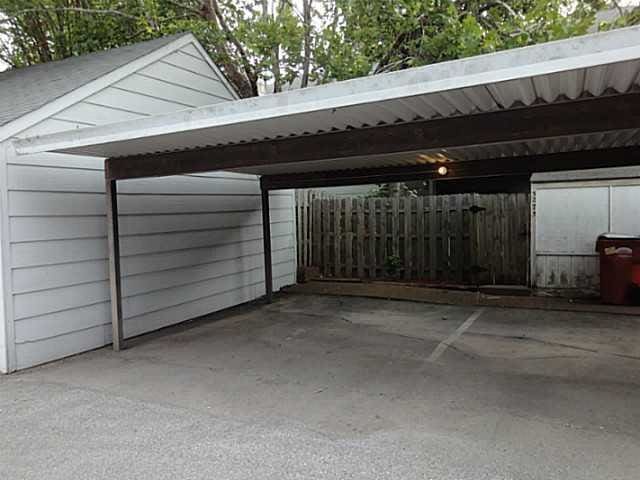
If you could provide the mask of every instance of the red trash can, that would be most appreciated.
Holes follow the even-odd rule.
[[[609,232],[599,235],[596,244],[596,251],[600,253],[605,249],[611,247],[626,247],[631,249],[632,251],[634,262],[640,264],[640,236],[614,233]]]
[[[640,263],[637,263],[634,258],[634,264],[632,268],[632,283],[639,287],[640,287]]]
[[[633,257],[632,248],[624,246],[620,247],[615,245],[615,239],[609,237],[599,236],[596,246],[596,250],[600,253],[600,288],[601,298],[604,303],[619,305],[629,304],[630,291],[632,282]]]

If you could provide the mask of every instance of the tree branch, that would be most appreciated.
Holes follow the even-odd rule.
[[[482,13],[494,7],[499,6],[503,7],[511,16],[519,18],[520,17],[516,11],[509,5],[505,2],[501,0],[495,0],[485,5],[480,8],[478,13]]]
[[[307,88],[309,81],[310,66],[311,60],[311,31],[312,27],[311,22],[312,21],[311,14],[312,13],[311,6],[312,0],[303,0],[303,16],[304,38],[304,45],[303,47],[304,53],[302,69],[301,88]]]
[[[422,14],[418,19],[418,26],[416,29],[402,32],[397,36],[393,43],[382,57],[373,70],[372,74],[378,74],[390,70],[389,65],[394,55],[398,54],[401,48],[406,42],[417,34],[421,34],[423,27],[427,22],[427,18]],[[394,62],[394,66],[398,66],[398,62]]]
[[[163,0],[166,2],[176,7],[184,10],[198,17],[202,17],[202,12],[197,9],[187,5],[184,5],[179,2],[175,0]]]
[[[2,12],[8,18],[0,20],[0,22],[5,22],[12,18],[16,18],[24,14],[31,13],[62,12],[72,12],[88,14],[97,14],[118,16],[133,20],[139,20],[139,17],[127,14],[117,10],[105,9],[98,9],[75,7],[43,7],[39,8],[31,8],[19,10],[15,12]]]
[[[618,13],[620,17],[623,17],[625,13],[624,11],[617,0],[612,0],[612,3],[615,9],[617,9]]]
[[[217,21],[224,33],[228,41],[233,44],[237,51],[244,68],[247,77],[251,86],[253,96],[258,96],[257,85],[257,76],[248,58],[248,56],[243,46],[233,34],[226,21],[222,13],[217,0],[209,0],[209,5],[215,15]]]

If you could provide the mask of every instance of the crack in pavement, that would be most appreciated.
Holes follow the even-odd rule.
[[[524,335],[504,335],[487,333],[473,332],[467,332],[467,335],[491,337],[496,338],[501,338],[511,340],[529,341],[546,345],[566,348],[591,353],[614,356],[633,360],[640,361],[640,357],[615,352],[611,352],[569,344],[561,342],[555,342]]]

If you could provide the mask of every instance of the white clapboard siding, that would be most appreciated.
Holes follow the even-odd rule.
[[[234,278],[241,274],[262,275],[262,260],[258,266],[254,257],[244,257],[244,258],[204,265],[199,268],[194,266],[179,270],[165,271],[129,277],[125,277],[123,283],[132,287],[130,291],[123,292],[124,304],[133,305],[134,310],[124,310],[125,319],[137,315],[140,302],[144,301],[145,308],[156,310],[172,305],[183,303],[198,292],[197,296],[210,291],[206,285],[214,280],[228,284],[235,284]],[[25,293],[16,295],[14,307],[16,320],[19,320],[76,308],[106,301],[110,298],[107,279],[101,281],[77,284],[71,286]],[[285,259],[279,263],[274,263],[274,267],[293,262],[288,253],[280,255]]]
[[[190,175],[118,182],[125,336],[136,335],[255,299],[264,293],[261,202],[258,178],[226,171]],[[17,369],[27,367],[102,346],[111,342],[103,163],[103,159],[57,154],[39,154],[7,158],[10,275]],[[142,117],[234,99],[234,95],[194,45],[188,45],[41,122],[18,136],[24,137]],[[294,282],[296,265],[293,192],[285,191],[271,194],[274,289]]]
[[[210,225],[221,225],[220,230],[238,229],[242,227],[261,226],[261,213],[253,210],[248,212],[236,212],[193,214],[186,213],[162,215],[150,214],[127,215],[120,218],[120,235],[124,237],[136,235],[162,234],[166,233],[190,231],[211,231]],[[27,242],[83,238],[106,238],[106,224],[103,217],[98,215],[86,216],[21,217],[14,217],[10,219],[10,228],[13,242]],[[272,212],[273,223],[289,223],[290,213],[288,209],[279,209]]]
[[[171,83],[141,74],[135,74],[120,82],[116,88],[125,91],[138,93],[157,92],[162,92],[162,96],[175,103],[194,107],[203,104],[215,104],[226,100],[226,98],[222,98],[213,94],[200,91],[185,85],[180,85]]]
[[[167,63],[180,68],[183,70],[198,74],[212,79],[216,81],[221,81],[205,61],[185,51],[178,51],[167,56],[163,59],[163,63]]]
[[[123,109],[119,109],[90,103],[86,101],[82,101],[72,106],[57,114],[55,118],[71,122],[76,121],[101,125],[113,122],[117,122],[137,119],[143,116],[142,112],[130,111]]]
[[[188,104],[162,99],[156,96],[159,92],[154,92],[154,95],[148,94],[144,95],[137,92],[129,92],[128,90],[115,87],[109,87],[92,97],[90,104],[97,105],[123,110],[136,112],[148,115],[157,115],[183,109],[190,108]]]
[[[258,255],[262,255],[262,239],[258,240],[248,240],[231,244],[155,253],[126,257],[122,259],[122,274],[125,278],[134,276],[180,269],[187,267],[207,265],[228,260],[236,260]],[[106,259],[90,260],[22,268],[13,268],[12,275],[14,293],[18,294],[70,286],[84,283],[102,281],[108,279]],[[287,236],[273,238],[273,246],[274,264],[292,257],[294,251]]]
[[[145,194],[135,195],[127,195],[119,194],[118,198],[119,202],[119,211],[122,216],[141,214],[213,213],[222,212],[242,212],[253,211],[261,207],[259,195],[149,195]],[[28,189],[23,191],[15,190],[9,191],[9,208],[11,216],[50,216],[85,215],[104,215],[105,210],[103,193]],[[289,209],[293,203],[291,196],[281,195],[275,196],[271,197],[272,210]],[[50,183],[43,188],[52,189],[57,187]]]
[[[59,169],[64,168],[86,170],[97,170],[102,171],[104,166],[104,160],[100,158],[75,155],[67,155],[52,153],[42,153],[38,155],[18,156],[10,158],[10,164],[25,167],[27,172],[32,172],[26,168],[31,166],[42,167],[50,167]]]
[[[17,292],[15,300],[16,318],[21,321],[32,318],[87,306],[109,300],[107,277],[105,268],[96,262],[87,273],[80,269],[89,281],[81,282],[77,279],[60,283],[72,283],[68,286],[55,286],[58,282],[45,279],[35,285],[29,283],[26,287],[31,291]],[[262,252],[233,259],[216,261],[167,270],[159,270],[141,274],[123,276],[124,298],[134,298],[141,295],[203,282],[213,279],[230,277],[237,272],[254,272],[262,276]],[[274,268],[290,265],[295,259],[291,248],[273,251]],[[51,333],[46,330],[30,333],[41,338],[47,338]],[[174,297],[176,304],[184,302],[185,298],[181,294]],[[42,286],[55,285],[49,288],[33,289]],[[71,269],[60,270],[68,275]],[[83,295],[79,296],[80,291]]]
[[[9,368],[7,362],[7,353],[8,355],[7,346],[7,337],[6,324],[4,318],[0,318],[0,374],[7,372]]]
[[[71,333],[50,337],[46,341],[24,342],[16,342],[17,368],[20,369],[46,362],[54,358],[60,358],[103,346],[111,341],[111,324],[107,323],[82,328],[81,325],[87,325],[87,319],[96,319],[108,317],[109,313],[109,306],[107,302],[85,309],[80,309],[62,313],[61,316],[66,322],[75,323],[79,327]],[[264,294],[264,284],[263,281],[219,293],[187,303],[137,317],[127,322],[125,328],[128,335],[133,336],[174,324],[177,318],[184,316],[188,318],[195,318],[211,312],[234,306],[251,300]],[[289,274],[282,277],[274,277],[274,288],[278,288],[291,282]]]
[[[157,79],[171,79],[171,82],[180,85],[187,85],[191,88],[197,91],[214,95],[223,99],[231,99],[230,95],[223,83],[216,79],[194,72],[186,70],[174,64],[163,62],[157,62],[142,70],[140,73],[146,76]]]
[[[120,236],[121,255],[125,257],[144,254],[181,250],[188,248],[197,248],[226,245],[246,240],[253,240],[262,238],[262,226],[252,226],[250,227],[213,229],[193,232],[173,232],[161,234]],[[107,258],[106,237],[99,238],[79,238],[44,241],[20,242],[12,242],[10,255],[13,268],[21,268]],[[272,223],[272,235],[277,238],[291,236],[294,229],[292,223]]]

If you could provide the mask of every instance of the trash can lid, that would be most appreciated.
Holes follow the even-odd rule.
[[[640,235],[636,235],[624,234],[611,232],[607,232],[598,236],[598,239],[609,239],[632,240],[640,240]]]

